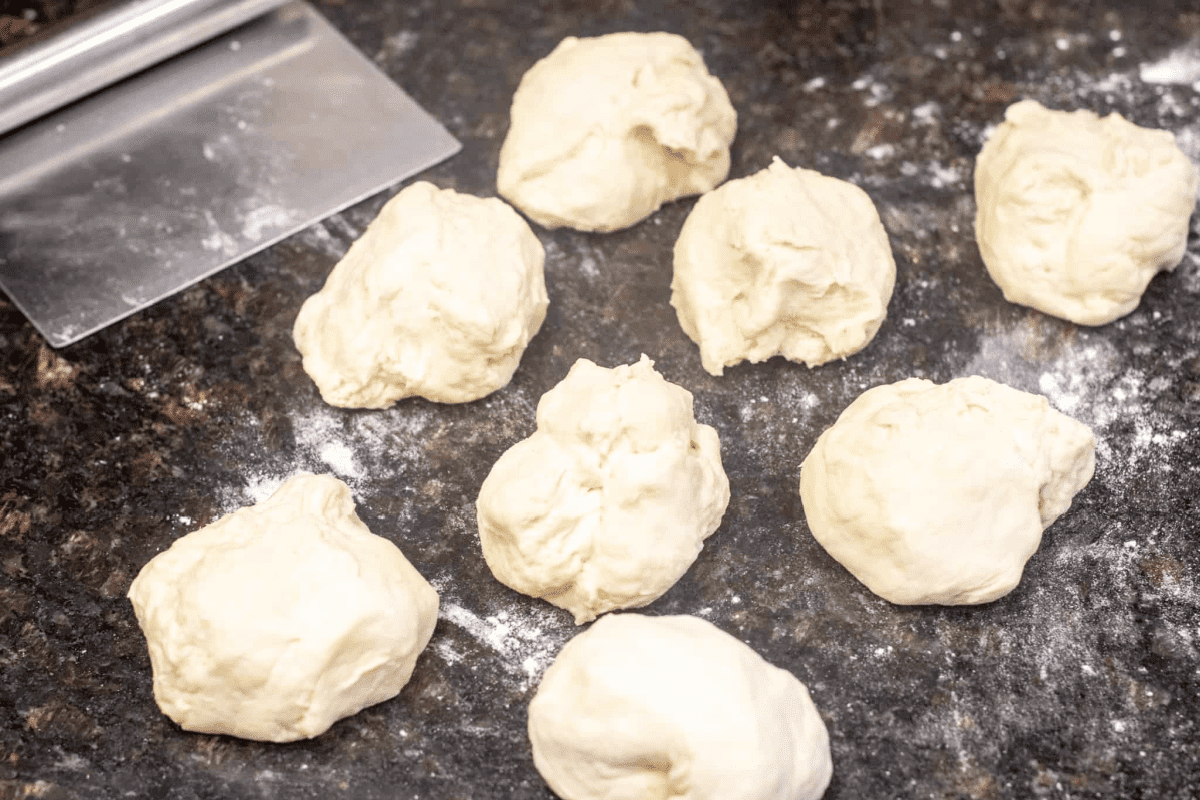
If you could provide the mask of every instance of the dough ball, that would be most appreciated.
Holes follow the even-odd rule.
[[[544,599],[571,612],[579,625],[613,609],[645,606],[662,595],[685,573],[701,551],[703,541],[717,529],[730,498],[728,481],[721,464],[719,437],[712,427],[695,423],[691,393],[664,380],[644,354],[638,364],[605,369],[584,358],[576,362],[565,379],[543,396],[537,408],[537,432],[504,453],[486,478],[476,504],[483,555],[496,578],[514,590]]]
[[[736,131],[736,114],[720,81],[708,73],[700,55],[683,37],[667,33],[617,33],[594,38],[568,37],[523,76],[512,102],[510,127],[500,153],[498,192],[544,228],[570,227],[586,231],[610,231],[631,226],[671,200],[708,191],[725,179],[729,168],[729,147]]]
[[[525,221],[502,200],[477,198],[418,181],[394,196],[330,274],[324,287],[303,304],[292,332],[304,366],[328,404],[352,408],[387,408],[403,397],[418,396],[442,403],[471,402],[508,384],[527,345],[543,323],[548,303],[543,271],[544,249]]]
[[[1176,145],[1171,132],[1137,127],[1115,113],[1103,118],[1090,111],[1058,112],[1026,99],[1008,108],[1004,121],[985,144],[975,166],[976,235],[984,263],[1007,300],[1083,325],[1102,325],[1134,311],[1154,274],[1176,267],[1185,252],[1189,218],[1196,201],[1197,169]]]
[[[178,540],[141,569],[128,594],[149,646],[156,700],[162,712],[186,730],[283,743],[318,736],[338,720],[399,694],[436,626],[438,595],[390,541],[370,533],[356,515],[347,485],[330,476],[298,475],[288,480],[267,500],[237,511]]]
[[[699,199],[685,223],[675,246],[671,302],[685,333],[700,346],[703,367],[714,376],[743,360],[762,362],[778,354],[811,367],[853,354],[866,346],[883,323],[897,273],[887,235],[871,199],[855,185],[807,169],[790,168],[777,157],[769,167],[749,177],[731,181]]]
[[[827,731],[804,685],[791,674],[768,663],[746,645],[701,618],[685,616],[651,617],[622,613],[601,619],[566,645],[546,673],[530,706],[528,728],[536,767],[555,793],[565,800],[812,800],[822,796],[831,778],[832,768]]]
[[[1095,440],[1089,428],[1050,408],[1045,397],[1022,392],[981,377],[967,377],[940,386],[918,378],[873,388],[858,397],[820,438],[801,467],[800,494],[810,530],[824,549],[876,594],[896,604],[966,605],[990,602],[1010,592],[1020,580],[1026,561],[1039,548],[1042,532],[1070,507],[1071,499],[1093,477]]]

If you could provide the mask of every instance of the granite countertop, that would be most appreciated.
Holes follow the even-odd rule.
[[[646,612],[700,614],[805,682],[829,729],[835,770],[826,798],[1195,798],[1200,778],[1200,296],[1200,246],[1195,232],[1181,267],[1155,278],[1137,311],[1114,324],[1088,329],[1007,303],[984,271],[973,237],[972,167],[981,143],[1011,101],[1028,96],[1055,108],[1119,112],[1138,124],[1173,130],[1187,155],[1200,161],[1200,3],[1172,1],[921,0],[739,3],[731,0],[504,3],[499,0],[321,1],[316,6],[464,143],[463,152],[422,176],[440,185],[490,197],[510,99],[522,72],[565,36],[661,28],[687,36],[727,88],[740,117],[730,177],[753,174],[775,157],[858,183],[876,201],[895,253],[899,276],[886,323],[864,352],[814,370],[777,359],[708,376],[668,304],[672,245],[694,200],[673,203],[636,227],[608,235],[536,230],[546,249],[550,312],[510,385],[480,402],[448,407],[410,399],[387,411],[346,411],[323,405],[289,337],[297,310],[391,194],[374,197],[166,301],[64,350],[52,351],[3,295],[0,302],[0,798],[552,798],[531,763],[524,713],[541,673],[576,629],[567,613],[509,590],[493,580],[480,554],[473,501],[495,458],[533,430],[536,402],[582,356],[609,367],[649,354],[666,377],[693,392],[698,419],[718,428],[733,497],[721,527],[682,580]],[[313,741],[278,746],[181,731],[155,708],[147,650],[125,593],[140,567],[179,536],[257,499],[296,471],[334,472],[351,486],[365,524],[396,543],[442,594],[441,614],[432,642],[400,696],[345,720]],[[811,538],[796,489],[800,463],[819,435],[865,388],[917,375],[940,382],[976,373],[1046,395],[1055,407],[1092,426],[1099,440],[1096,476],[1044,538],[1015,592],[981,608],[899,607],[875,597]]]

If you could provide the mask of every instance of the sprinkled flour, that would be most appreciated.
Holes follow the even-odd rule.
[[[290,450],[270,451],[260,441],[248,448],[243,445],[238,448],[238,459],[243,465],[245,485],[228,487],[219,496],[221,514],[264,500],[289,477],[299,472],[330,473],[347,483],[357,495],[364,489],[364,481],[396,476],[423,462],[425,456],[422,446],[430,428],[436,425],[433,409],[426,406],[409,405],[387,411],[363,413],[346,411],[323,405],[290,416],[296,446]]]
[[[1200,91],[1200,41],[1193,41],[1173,51],[1164,58],[1156,62],[1139,64],[1139,78],[1146,83],[1192,85]]]
[[[547,608],[534,607],[526,609],[509,608],[484,617],[464,607],[458,598],[444,593],[438,617],[464,633],[498,655],[503,664],[504,670],[512,675],[521,691],[526,691],[534,686],[565,643],[575,633],[564,625],[562,614]],[[460,663],[464,656],[452,635],[435,637],[433,648],[450,664]],[[440,594],[447,592],[449,581],[433,581]]]

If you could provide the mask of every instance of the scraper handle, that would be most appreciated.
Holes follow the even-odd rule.
[[[96,13],[63,22],[63,30],[52,30],[47,38],[10,48],[14,52],[0,53],[0,135],[201,43],[284,4],[285,0],[127,0]]]

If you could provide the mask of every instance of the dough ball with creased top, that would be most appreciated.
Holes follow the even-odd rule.
[[[565,379],[542,397],[537,408],[537,432],[503,453],[483,483],[477,503],[479,530],[484,557],[496,578],[517,591],[546,600],[571,612],[580,624],[613,609],[645,606],[662,595],[682,576],[698,556],[704,540],[717,530],[729,500],[729,484],[721,463],[719,438],[714,428],[695,422],[691,393],[665,380],[645,355],[637,364],[605,369],[584,358],[576,362]]]
[[[1029,99],[1013,104],[978,156],[975,173],[976,237],[987,270],[1009,300],[1082,325],[1104,325],[1135,310],[1151,279],[1159,272],[1173,270],[1180,262],[1186,250],[1189,220],[1196,202],[1198,175],[1196,166],[1182,153],[1170,132],[1136,126],[1115,113],[1102,118],[1087,109],[1068,112],[1049,110]]]
[[[1046,399],[975,375],[940,385],[918,378],[872,388],[858,397],[820,437],[802,465],[799,490],[810,531],[824,549],[876,594],[896,604],[985,604],[1010,592],[1021,579],[1025,563],[1039,546],[1043,531],[1068,509],[1075,494],[1093,477],[1095,440],[1090,428],[1051,408]]]
[[[812,367],[853,354],[869,344],[885,318],[897,274],[889,240],[871,198],[856,185],[806,169],[789,167],[777,157],[769,167],[749,177],[731,181],[700,198],[686,220],[675,246],[671,301],[684,332],[699,345],[703,367],[714,376],[745,359],[757,363],[778,355]]]
[[[436,625],[439,595],[391,542],[370,532],[355,514],[354,502],[346,485],[332,476],[297,475],[264,501],[241,509],[179,539],[140,570],[128,593],[149,647],[155,698],[162,712],[186,730],[278,742],[316,737],[338,720],[397,695],[408,680]]]
[[[497,181],[499,193],[536,222],[547,228],[568,227],[588,231],[611,231],[634,225],[671,200],[708,191],[725,179],[729,169],[729,148],[736,131],[736,114],[720,81],[708,73],[700,55],[686,39],[674,34],[622,32],[593,38],[568,37],[524,74],[512,101],[509,130],[501,150]]]
[[[388,408],[401,398],[416,396],[443,403],[469,403],[508,384],[526,347],[544,321],[548,300],[544,279],[544,249],[526,222],[501,199],[476,197],[418,181],[394,196],[330,274],[323,288],[303,303],[292,332],[306,370],[330,405],[354,408]]]
[[[536,768],[562,800],[817,800],[831,782],[832,766],[827,730],[804,685],[791,674],[768,663],[750,647],[701,618],[686,616],[647,617],[637,614],[615,614],[602,619],[567,643],[545,674],[529,707],[528,728]]]

